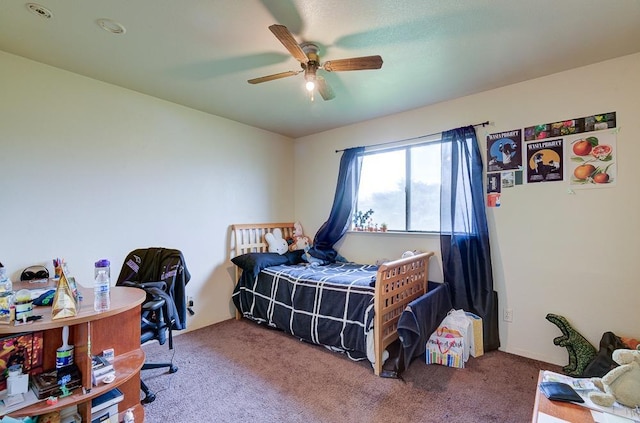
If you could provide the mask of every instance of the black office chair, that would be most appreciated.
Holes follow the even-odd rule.
[[[186,313],[187,309],[185,287],[190,278],[183,255],[179,250],[162,248],[137,249],[128,254],[125,259],[119,276],[116,285],[134,287],[145,290],[147,296],[141,308],[141,345],[152,340],[156,340],[162,345],[169,341],[169,350],[173,349],[173,330],[181,330],[186,328]],[[179,369],[171,362],[165,363],[144,363],[142,370],[168,367],[170,373],[174,373]],[[155,401],[156,396],[141,379],[141,389],[145,395],[141,402],[145,404]]]

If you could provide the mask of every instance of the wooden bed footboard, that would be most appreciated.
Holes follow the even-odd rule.
[[[379,376],[382,371],[382,358],[385,348],[398,339],[397,326],[400,316],[408,304],[426,293],[428,281],[428,265],[430,257],[434,255],[434,252],[424,252],[413,256],[385,263],[379,267],[376,280],[374,306],[375,315],[374,320],[374,344],[375,354],[374,373]]]
[[[375,356],[374,373],[379,376],[382,371],[382,357],[386,347],[398,339],[397,330],[398,321],[407,304],[426,293],[428,276],[428,262],[434,252],[424,252],[413,256],[385,263],[378,268],[374,298],[374,350]],[[235,224],[231,226],[230,258],[243,254],[253,252],[268,252],[268,247],[264,236],[278,227],[282,232],[283,238],[292,237],[294,230],[294,222],[283,223],[245,224]],[[236,266],[235,272],[236,283],[239,279],[241,270]],[[239,319],[243,316],[236,309],[236,318]]]

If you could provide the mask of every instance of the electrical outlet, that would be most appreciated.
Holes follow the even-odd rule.
[[[503,312],[503,320],[506,322],[513,322],[513,310],[509,308],[505,308]]]
[[[193,310],[194,305],[194,301],[192,296],[187,296],[187,310],[192,317],[195,313]]]

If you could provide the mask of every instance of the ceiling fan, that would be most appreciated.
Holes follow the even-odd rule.
[[[312,93],[315,88],[316,88],[324,100],[332,100],[335,96],[331,88],[322,76],[317,75],[318,70],[329,71],[327,72],[379,69],[382,67],[383,61],[380,55],[333,60],[320,63],[319,50],[317,45],[310,42],[298,43],[286,26],[274,24],[268,27],[271,31],[291,54],[294,58],[300,62],[302,70],[296,71],[288,71],[252,79],[247,81],[251,84],[256,84],[296,75],[303,72],[305,77],[307,90]]]

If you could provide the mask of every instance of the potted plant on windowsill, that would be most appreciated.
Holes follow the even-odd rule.
[[[368,226],[368,221],[370,220],[371,216],[374,212],[371,208],[367,212],[357,211],[354,217],[354,226],[355,230],[360,231],[366,231]]]
[[[388,228],[387,224],[383,222],[383,223],[380,224],[380,231],[383,232],[387,232],[387,228]]]

